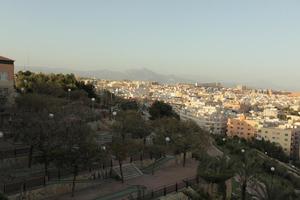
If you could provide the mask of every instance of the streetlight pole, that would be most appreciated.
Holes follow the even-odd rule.
[[[112,115],[113,113],[113,119],[115,120],[117,113],[116,111],[113,111]]]
[[[92,110],[93,114],[92,112],[93,116],[94,120],[95,120],[95,116],[94,109],[95,98],[91,98],[92,104]]]
[[[68,92],[68,101],[70,101],[70,97],[71,89],[69,87]]]
[[[272,195],[273,185],[273,180],[274,176],[275,172],[274,174],[275,170],[275,167],[271,167],[270,170],[272,175],[271,178],[271,193]],[[268,195],[270,195],[269,193]]]
[[[171,140],[170,137],[166,136],[168,137],[165,137],[166,146],[168,146],[168,144]]]

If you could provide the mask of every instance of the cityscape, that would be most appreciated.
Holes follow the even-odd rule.
[[[299,48],[299,26],[294,26],[300,18],[298,11],[300,4],[295,1],[279,2],[240,2],[232,0],[227,3],[202,1],[146,1],[102,2],[92,1],[82,2],[52,1],[38,2],[28,0],[28,4],[3,0],[5,11],[0,13],[0,17],[8,19],[3,25],[12,29],[3,33],[6,38],[0,48],[0,200],[212,200],[300,200],[300,116],[299,59],[296,52]],[[24,34],[12,32],[25,26]],[[15,15],[7,18],[11,9]],[[54,8],[58,14],[53,15]]]

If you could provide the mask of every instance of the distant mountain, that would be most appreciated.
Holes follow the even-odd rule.
[[[189,74],[179,76],[173,75],[168,75],[157,73],[148,69],[144,68],[138,69],[131,69],[123,71],[105,70],[107,69],[97,70],[76,70],[64,68],[37,67],[26,67],[26,70],[37,72],[48,73],[72,73],[77,76],[84,77],[94,77],[99,79],[116,80],[132,80],[151,81],[155,81],[161,83],[171,83],[169,84],[178,83],[193,83],[197,82],[200,83],[220,82],[223,86],[228,87],[234,87],[237,85],[245,85],[251,88],[263,88],[288,90],[289,89],[263,80],[243,81],[242,80],[228,81],[217,80],[216,78],[196,74],[188,75]],[[16,71],[23,70],[23,67],[16,66]]]
[[[177,76],[173,75],[166,75],[157,73],[145,68],[137,69],[131,69],[123,71],[124,72],[109,70],[88,70],[84,71],[72,70],[64,68],[60,68],[40,67],[27,67],[26,70],[29,70],[34,72],[51,73],[72,73],[76,75],[76,76],[85,77],[94,77],[99,79],[118,80],[133,80],[150,81],[154,81],[162,83],[180,83],[178,82],[185,83],[190,83],[195,82],[195,81]],[[24,70],[21,68],[16,66],[16,70]]]

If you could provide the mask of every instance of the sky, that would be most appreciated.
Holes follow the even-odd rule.
[[[121,71],[136,68],[147,68],[159,73],[190,77],[200,79],[204,77],[212,81],[258,84],[265,86],[271,86],[279,89],[300,90],[300,0],[294,0],[25,0],[0,0],[1,9],[0,16],[0,55],[15,59],[17,66],[37,66],[58,67],[79,70],[86,70],[109,69]]]

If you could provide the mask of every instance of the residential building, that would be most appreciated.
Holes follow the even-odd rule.
[[[255,137],[257,132],[258,124],[257,120],[247,119],[246,116],[242,115],[238,116],[240,117],[234,118],[230,118],[228,119],[227,128],[227,134],[229,137],[233,137],[236,136],[240,138],[249,139]]]
[[[11,103],[12,103],[14,94],[14,61],[10,59],[0,56],[0,103],[3,105],[7,105]]]

